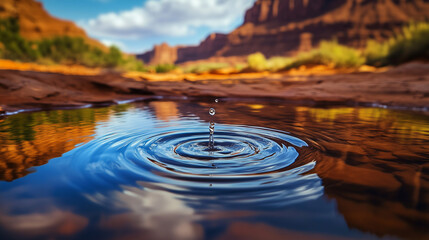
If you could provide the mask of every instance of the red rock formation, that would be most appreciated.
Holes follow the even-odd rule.
[[[176,62],[179,63],[187,61],[197,60],[201,59],[205,59],[216,56],[221,56],[219,51],[228,43],[228,39],[226,34],[212,33],[214,34],[209,35],[205,40],[200,43],[200,45],[193,47],[182,47],[178,48],[178,58]]]
[[[176,62],[178,53],[177,52],[178,47],[172,47],[167,44],[168,43],[162,43],[162,44],[154,46],[153,50],[147,52],[138,56],[138,58],[142,60],[146,63],[150,65],[163,64],[171,64],[175,62]]]
[[[20,32],[24,38],[32,40],[57,36],[64,36],[81,37],[89,44],[100,47],[105,48],[105,46],[99,42],[93,39],[88,37],[84,30],[75,25],[73,22],[56,18],[50,15],[43,7],[42,3],[32,0],[0,0],[0,18],[15,17],[19,18]]]
[[[227,44],[227,35],[223,34],[214,33],[209,36],[197,46],[190,46],[186,47],[180,46],[176,47],[172,47],[165,43],[163,43],[160,45],[155,45],[153,49],[143,54],[137,56],[138,58],[151,65],[162,64],[167,64],[178,63],[182,62],[209,58],[215,56],[221,56],[216,53]]]
[[[244,56],[259,51],[268,56],[281,55],[293,55],[300,51],[304,51],[318,45],[321,40],[337,39],[340,43],[359,48],[364,47],[368,39],[385,40],[395,32],[399,31],[402,26],[412,20],[429,20],[429,0],[289,0],[257,0],[252,8],[246,12],[243,25],[227,35],[216,35],[205,40],[198,46],[188,47],[179,47],[176,62],[184,62],[192,60],[205,59],[215,56],[221,57],[236,56]]]

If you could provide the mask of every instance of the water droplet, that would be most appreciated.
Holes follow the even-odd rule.
[[[220,101],[217,99],[215,99],[215,103],[218,103]]]
[[[210,108],[209,113],[209,114],[213,116],[214,114],[215,116],[215,109],[214,108]]]
[[[213,135],[215,126],[215,123],[211,121],[209,127],[210,135]]]

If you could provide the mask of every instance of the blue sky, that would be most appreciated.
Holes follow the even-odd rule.
[[[119,46],[122,50],[132,53],[140,53],[150,49],[155,44],[166,42],[172,45],[193,45],[197,44],[212,32],[218,32],[227,33],[242,24],[245,10],[252,6],[254,0],[59,0],[39,0],[52,15],[64,19],[72,20],[87,31],[90,36],[100,40],[107,45],[112,44]]]

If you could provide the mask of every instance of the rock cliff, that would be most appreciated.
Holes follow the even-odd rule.
[[[429,20],[429,0],[257,0],[244,16],[244,24],[227,35],[212,34],[198,46],[172,48],[168,51],[178,52],[170,55],[175,57],[164,61],[177,63],[214,57],[244,56],[259,51],[267,56],[284,55],[293,55],[300,51],[308,50],[318,45],[321,40],[330,40],[335,39],[344,44],[358,48],[364,47],[368,39],[373,39],[381,41],[386,39],[399,30],[405,24],[413,20]],[[153,57],[145,61],[154,64],[158,63]],[[161,48],[154,48],[154,52],[164,50]],[[161,52],[152,55],[163,55]]]
[[[32,40],[57,36],[64,36],[81,37],[89,44],[100,47],[105,48],[100,42],[88,37],[84,30],[75,25],[73,22],[56,18],[50,15],[43,7],[42,3],[34,0],[0,0],[0,18],[15,17],[19,19],[20,29],[20,33],[24,38]]]

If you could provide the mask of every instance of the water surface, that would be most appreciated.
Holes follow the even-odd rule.
[[[210,116],[207,112],[214,102],[176,101],[158,101],[119,105],[105,108],[51,111],[19,114],[0,120],[0,239],[227,239],[398,239],[424,239],[429,237],[429,117],[424,113],[372,108],[318,108],[259,102],[241,102],[221,100],[216,105],[216,115]],[[214,149],[208,147],[208,123],[212,120],[216,122]]]

